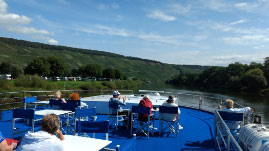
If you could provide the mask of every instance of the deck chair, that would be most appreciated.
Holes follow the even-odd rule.
[[[74,101],[70,101],[66,103],[61,103],[60,106],[61,111],[62,110],[66,110],[70,111],[75,112],[75,110],[79,107],[79,103]]]
[[[74,123],[75,124],[70,126],[74,126],[74,131],[76,128],[76,121],[94,121],[92,122],[96,121],[97,118],[96,113],[96,107],[94,108],[78,109],[75,110]],[[93,137],[95,137],[95,133],[93,133]],[[89,136],[87,135],[85,134],[85,136]]]
[[[161,135],[163,131],[163,130],[168,129],[169,129],[170,134],[171,133],[173,133],[177,135],[178,134],[180,129],[182,129],[182,128],[179,123],[179,118],[178,107],[171,107],[163,106],[159,106],[159,133],[160,137]],[[163,113],[170,114],[171,114],[171,116],[175,117],[176,115],[176,120],[170,121],[163,119]],[[164,123],[167,126],[163,128]]]
[[[38,97],[35,96],[33,97],[24,97],[24,109],[28,108],[27,107],[27,104],[30,104],[35,106],[35,109],[37,104],[32,104],[36,102],[36,98]]]
[[[80,134],[85,133],[106,133],[106,140],[108,140],[109,121],[94,121],[96,122],[90,121],[76,121],[76,133],[78,133],[78,136],[83,136]]]
[[[14,138],[14,134],[21,134],[19,135],[23,136],[22,133],[30,130],[34,132],[35,128],[35,121],[39,121],[37,120],[35,120],[35,110],[31,109],[13,109],[12,127],[12,138]],[[27,123],[30,121],[31,121],[31,124]],[[17,126],[16,125],[21,125],[19,126],[15,127]],[[25,120],[26,119],[28,120]],[[17,121],[17,124],[16,123]],[[21,128],[18,128],[19,127]]]
[[[244,113],[240,112],[226,111],[222,111],[220,110],[218,111],[222,119],[223,119],[230,130],[230,131],[234,136],[235,137],[237,138],[237,134],[239,129],[241,129],[236,126],[236,125],[240,124],[240,128],[241,126],[244,122]]]
[[[130,123],[129,118],[127,124],[126,122],[125,124],[124,119],[128,117],[128,115],[120,115],[119,112],[120,114],[119,109],[120,109],[118,104],[110,103],[109,101],[108,116],[108,120],[110,121],[110,125],[115,125],[117,131],[119,125],[120,125],[121,122],[123,125],[124,126],[128,129],[129,121]],[[113,110],[117,112],[116,113],[114,112],[113,111]]]
[[[152,133],[150,134],[154,135],[154,114],[150,114],[150,107],[136,106],[133,105],[132,107],[131,126],[131,135],[132,135],[140,131],[141,132],[147,136],[149,140],[149,134]],[[146,114],[148,115],[148,119],[145,121],[139,120],[138,115],[141,114]],[[135,124],[137,129],[133,132],[133,126],[135,126]],[[152,116],[152,121],[151,119]]]
[[[60,105],[62,104],[62,101],[55,98],[50,98],[49,101],[49,106],[54,109],[60,109]]]

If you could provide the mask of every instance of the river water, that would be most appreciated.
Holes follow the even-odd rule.
[[[256,95],[244,94],[233,94],[229,93],[229,94],[214,93],[197,91],[182,89],[176,88],[166,85],[157,85],[152,84],[148,85],[143,85],[142,88],[143,89],[160,91],[164,91],[168,96],[170,93],[179,97],[178,104],[180,105],[192,107],[199,108],[199,103],[200,98],[202,100],[202,104],[200,105],[201,109],[206,110],[211,112],[215,112],[214,111],[220,103],[220,100],[231,99],[236,103],[246,107],[250,107],[254,109],[254,114],[261,116],[262,120],[262,124],[269,126],[269,97],[264,97]]]

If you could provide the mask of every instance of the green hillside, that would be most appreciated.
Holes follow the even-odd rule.
[[[102,66],[103,69],[108,68],[116,68],[121,70],[125,73],[130,77],[139,77],[143,80],[149,80],[153,82],[162,82],[181,72],[200,72],[209,67],[193,65],[175,65],[162,63],[157,61],[125,56],[107,52],[94,50],[86,49],[73,48],[64,46],[57,46],[39,43],[13,39],[0,37],[0,62],[9,62],[13,65],[22,69],[35,57],[41,57],[56,56],[61,58],[65,62],[67,66],[70,71],[75,68],[92,63],[96,63]]]

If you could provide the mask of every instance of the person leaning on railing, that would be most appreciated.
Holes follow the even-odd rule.
[[[234,108],[234,101],[230,99],[226,99],[224,103],[224,104],[226,107],[227,108],[222,108],[221,104],[220,106],[219,104],[218,109],[221,109],[223,111],[241,112],[244,114],[245,117],[246,115],[253,112],[254,110],[252,108],[248,107],[238,108]],[[234,121],[228,121],[230,122],[226,122],[227,126],[231,129],[239,129],[240,127],[240,122]]]
[[[24,137],[17,150],[18,151],[64,151],[68,150],[68,148],[66,142],[64,141],[64,137],[61,131],[60,130],[60,121],[59,117],[55,114],[47,114],[42,118],[41,125],[41,131],[35,132],[28,132]]]
[[[13,141],[9,146],[6,139],[2,134],[0,131],[0,151],[13,151],[13,149],[15,149],[17,145],[17,143],[13,143]]]

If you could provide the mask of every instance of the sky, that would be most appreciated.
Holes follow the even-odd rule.
[[[127,56],[137,57],[145,59],[149,59],[171,64],[208,65],[226,66],[231,63],[237,62],[248,64],[252,62],[263,63],[265,57],[269,57],[269,0],[0,0],[0,36],[49,44],[67,46],[110,52]]]

